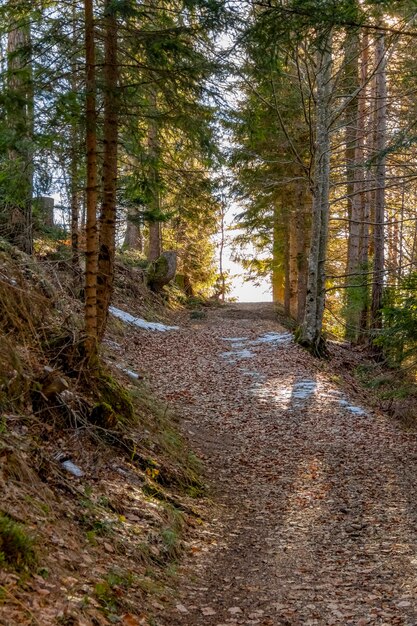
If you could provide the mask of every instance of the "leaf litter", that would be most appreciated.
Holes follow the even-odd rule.
[[[231,624],[354,626],[399,624],[413,626],[417,623],[417,508],[415,496],[417,485],[417,434],[404,430],[384,416],[365,410],[336,385],[329,367],[315,360],[292,341],[259,341],[264,337],[288,335],[273,319],[272,307],[257,305],[232,305],[229,309],[211,312],[205,323],[185,324],[175,333],[147,335],[136,355],[131,350],[128,361],[149,372],[151,386],[160,398],[175,405],[194,448],[205,463],[212,500],[203,525],[198,531],[186,560],[179,569],[175,598],[156,618],[159,626],[217,626]],[[253,353],[250,370],[237,360],[223,359],[224,342],[229,340],[232,353],[238,343],[248,345]]]

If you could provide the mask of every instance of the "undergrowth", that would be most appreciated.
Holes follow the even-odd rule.
[[[62,265],[37,262],[0,241],[0,453],[0,487],[3,492],[3,504],[0,516],[0,568],[41,577],[73,578],[65,563],[67,532],[71,551],[88,554],[92,564],[104,559],[103,546],[109,551],[112,567],[85,595],[84,611],[94,614],[96,606],[87,599],[94,596],[104,615],[117,621],[132,604],[142,602],[144,594],[161,593],[168,570],[173,572],[183,550],[188,528],[200,522],[194,499],[205,493],[199,461],[189,450],[186,440],[181,436],[175,414],[164,404],[156,400],[143,381],[126,382],[124,374],[107,363],[104,349],[100,365],[94,372],[86,370],[82,330],[82,302],[75,297]],[[61,459],[69,459],[83,470],[80,478],[68,474]],[[120,285],[128,285],[135,299],[133,280],[129,267],[127,273],[121,273]],[[23,597],[25,590],[12,578],[13,597]],[[60,561],[56,564],[57,536],[61,532],[63,544],[59,545]],[[27,529],[37,527],[36,540]]]
[[[36,563],[36,557],[34,547],[34,538],[28,533],[23,525],[15,521],[5,514],[0,512],[0,567],[3,565],[9,566],[17,570],[32,570]]]

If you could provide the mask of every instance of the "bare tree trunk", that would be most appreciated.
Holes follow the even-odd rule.
[[[327,248],[329,213],[330,155],[331,84],[332,70],[332,37],[330,33],[322,45],[322,49],[317,52],[317,67],[316,82],[317,86],[316,101],[316,139],[314,163],[314,179],[311,242],[308,267],[307,290],[304,319],[300,329],[299,342],[316,355],[321,357],[326,351],[322,331],[325,302],[325,267]]]
[[[298,267],[298,287],[297,285],[298,297],[297,321],[300,325],[304,318],[307,293],[308,267],[308,256],[310,245],[311,215],[311,196],[308,190],[304,190],[304,199],[301,213],[300,211],[297,227],[298,235],[297,239],[298,243],[297,263]]]
[[[291,218],[291,212],[287,210],[284,220],[282,234],[284,242],[283,245],[283,260],[284,282],[284,312],[286,316],[290,317],[291,315],[290,307],[291,303],[291,271],[290,262],[291,258],[290,235],[290,230],[291,226],[290,222]]]
[[[162,252],[161,231],[161,227],[160,222],[157,221],[149,223],[149,237],[148,258],[149,262],[154,261],[161,256]]]
[[[89,358],[95,357],[97,348],[97,274],[98,268],[97,257],[97,160],[96,99],[95,50],[95,36],[93,8],[93,0],[84,0],[85,22],[86,82],[86,141],[87,163],[86,210],[86,266],[85,289],[85,309],[86,351]]]
[[[225,237],[225,205],[223,200],[220,205],[221,209],[220,237],[219,256],[219,275],[221,292],[220,295],[220,299],[223,303],[225,302],[226,288],[224,268],[224,259]]]
[[[136,250],[142,253],[143,249],[143,239],[141,229],[139,225],[130,219],[131,213],[129,210],[127,218],[126,229],[124,241],[124,245],[127,249]]]
[[[77,146],[78,134],[74,128],[71,140],[72,145],[71,149],[70,182],[70,200],[71,222],[71,237],[72,259],[72,268],[75,280],[78,284],[80,273],[79,236],[80,199],[78,185],[78,153]]]
[[[360,284],[361,280],[360,273],[361,206],[361,194],[363,187],[362,176],[361,149],[359,131],[359,100],[357,96],[350,103],[346,110],[345,152],[346,162],[346,180],[349,226],[348,241],[348,249],[346,269],[345,313],[346,325],[346,338],[352,341],[356,341],[358,334],[360,314]],[[359,86],[359,34],[357,30],[349,31],[346,37],[345,58],[346,91],[349,97],[357,91]]]
[[[161,224],[158,219],[161,209],[159,170],[159,163],[160,151],[158,123],[156,118],[157,110],[157,96],[155,88],[152,86],[150,98],[153,117],[150,118],[148,130],[148,146],[150,165],[149,177],[150,197],[150,203],[148,209],[152,217],[149,221],[149,236],[148,259],[150,262],[154,261],[162,255],[162,239]]]
[[[289,313],[293,319],[298,320],[298,261],[297,257],[298,251],[298,238],[299,234],[298,229],[299,211],[302,209],[297,207],[290,213],[289,224]]]
[[[272,290],[273,302],[278,303],[284,306],[285,302],[285,274],[283,248],[283,236],[280,211],[278,207],[274,207],[273,228],[272,257]]]
[[[364,343],[367,339],[369,304],[369,289],[368,285],[369,279],[368,273],[369,269],[370,209],[370,194],[369,190],[370,180],[370,173],[366,169],[363,175],[363,187],[360,195],[361,231],[360,265],[361,269],[362,300],[359,323],[359,332],[358,341]],[[371,117],[367,111],[367,96],[369,90],[367,86],[368,77],[369,43],[368,33],[366,31],[362,37],[361,68],[361,92],[359,100],[358,123],[358,155],[357,160],[362,168],[367,155],[369,157],[369,143],[372,143],[372,134],[368,128]],[[368,155],[365,153],[368,147]]]
[[[103,137],[104,148],[102,178],[103,197],[100,218],[97,296],[98,326],[98,335],[100,339],[103,337],[107,321],[108,309],[113,289],[115,248],[116,210],[117,177],[118,133],[118,101],[117,90],[118,84],[117,45],[118,31],[117,20],[112,0],[106,0],[105,6],[104,31],[104,114]]]
[[[81,279],[79,250],[80,214],[80,192],[78,186],[79,177],[78,176],[78,158],[79,136],[79,128],[77,120],[75,118],[71,123],[71,144],[70,167],[70,200],[71,224],[72,269],[75,283],[78,287]],[[75,59],[71,65],[71,87],[74,94],[78,92],[79,88],[79,80],[77,63]],[[72,29],[72,40],[75,45],[77,35],[76,32],[76,3],[73,3],[72,10],[72,18],[73,22]]]
[[[375,45],[375,60],[376,64],[375,85],[375,156],[377,163],[375,177],[375,214],[374,237],[374,261],[371,318],[371,327],[376,329],[381,328],[382,324],[381,312],[384,282],[384,253],[385,231],[384,227],[385,209],[385,156],[384,152],[386,145],[386,76],[385,43],[383,35],[378,35]]]
[[[305,186],[302,182],[297,186],[296,195],[296,206],[290,215],[289,226],[289,249],[289,311],[292,318],[300,323],[304,315],[304,308],[306,296],[307,276],[307,256],[308,252],[307,221],[307,215],[309,207],[307,205],[307,195]]]
[[[31,44],[30,27],[25,25],[10,31],[8,35],[8,87],[10,93],[15,99],[8,112],[8,125],[11,130],[13,138],[13,144],[9,150],[9,158],[15,165],[15,170],[13,174],[15,182],[14,191],[16,202],[10,211],[9,228],[9,238],[11,242],[25,252],[31,254],[33,250],[33,220],[32,216],[33,188],[33,160],[32,147],[34,122],[33,117],[34,100],[32,80]]]

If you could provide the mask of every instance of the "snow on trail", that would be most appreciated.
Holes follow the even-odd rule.
[[[330,388],[312,380],[307,379],[298,381],[291,387],[269,390],[262,387],[258,382],[253,387],[255,394],[264,399],[268,399],[287,408],[291,402],[295,407],[302,401],[310,399],[313,395],[318,395],[322,401],[338,404],[354,415],[365,416],[366,412],[362,407],[356,406],[347,399],[344,394],[334,388]],[[293,342],[292,334],[288,332],[269,332],[252,341],[246,337],[223,337],[224,341],[230,342],[233,348],[220,354],[224,359],[233,364],[237,363],[241,360],[254,357],[255,353],[245,346],[267,345],[274,347],[285,346]],[[242,373],[258,378],[262,376],[259,372],[250,372],[241,368]]]
[[[132,341],[125,340],[130,364],[148,371],[156,394],[177,408],[195,451],[204,459],[215,505],[208,508],[203,526],[196,528],[192,549],[172,585],[178,588],[171,602],[167,596],[164,609],[155,609],[154,622],[159,626],[232,626],[236,624],[270,626],[417,626],[417,438],[415,432],[407,432],[391,421],[360,407],[333,383],[327,366],[309,356],[271,320],[257,316],[257,307],[236,305],[224,311],[210,313],[208,321],[179,329],[177,333],[149,334],[136,355]],[[250,350],[250,358],[236,359],[236,352]]]
[[[153,322],[149,322],[141,318],[134,317],[134,316],[113,306],[109,306],[109,312],[126,323],[131,324],[141,329],[146,330],[164,332],[172,330],[178,330],[179,326],[168,326],[161,323]]]

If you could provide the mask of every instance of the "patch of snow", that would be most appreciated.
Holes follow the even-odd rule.
[[[241,370],[244,376],[249,376],[259,380],[265,380],[266,376],[256,371],[249,370],[245,368],[241,368],[243,369]]]
[[[367,414],[365,410],[363,408],[353,405],[349,402],[345,400],[341,400],[339,403],[341,406],[354,415],[363,416]]]
[[[222,337],[221,339],[225,341],[236,342],[243,342],[248,341],[249,338],[247,337]]]
[[[140,376],[135,372],[131,370],[120,365],[117,365],[117,367],[131,378],[137,380],[139,380]]]
[[[237,350],[220,353],[222,357],[230,362],[235,362],[239,360],[251,358],[255,355],[254,354],[251,350],[245,349],[241,349],[243,350]]]
[[[251,342],[254,345],[261,344],[284,345],[290,343],[293,339],[293,335],[288,332],[280,332],[282,333],[272,331],[260,336],[258,339]]]
[[[168,326],[161,323],[153,322],[149,322],[141,318],[134,317],[130,314],[110,305],[109,312],[126,323],[133,325],[144,330],[164,332],[172,330],[177,330],[180,328],[177,326]]]
[[[294,399],[305,400],[309,399],[313,395],[314,395],[317,389],[317,381],[305,379],[294,384],[292,389],[291,394]]]
[[[66,461],[61,462],[62,467],[67,471],[73,475],[77,477],[80,477],[84,476],[84,472],[76,465],[69,460],[64,460]]]

